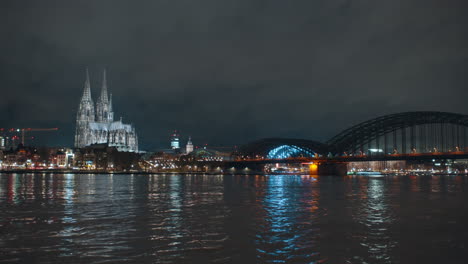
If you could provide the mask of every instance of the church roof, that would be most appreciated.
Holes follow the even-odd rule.
[[[133,129],[132,125],[129,124],[125,124],[120,121],[116,121],[112,122],[90,122],[89,125],[90,129],[93,130],[115,131],[118,130],[124,130],[127,132],[131,132],[134,130]]]

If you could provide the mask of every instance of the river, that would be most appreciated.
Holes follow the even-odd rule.
[[[261,176],[231,175],[187,175],[11,174],[0,174],[0,263],[242,263],[468,263],[468,176],[385,176],[381,177],[351,176],[346,177],[282,175]]]

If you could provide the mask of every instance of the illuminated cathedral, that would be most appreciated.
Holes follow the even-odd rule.
[[[118,121],[114,121],[114,115],[112,107],[112,94],[108,97],[106,72],[104,69],[101,93],[96,103],[92,101],[90,82],[88,70],[86,70],[86,78],[83,95],[80,102],[76,122],[75,147],[80,148],[96,144],[106,144],[115,147],[120,151],[133,152],[138,152],[138,138],[134,127],[130,124],[124,124],[121,119]]]

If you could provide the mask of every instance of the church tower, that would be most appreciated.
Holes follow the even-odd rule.
[[[79,147],[78,148],[86,146],[88,141],[90,140],[89,127],[89,123],[95,121],[95,113],[94,104],[91,96],[90,83],[88,69],[86,69],[86,78],[85,82],[83,95],[80,102],[79,108],[77,114],[76,126],[75,143],[75,147]]]
[[[107,85],[106,70],[104,70],[103,75],[101,94],[96,104],[96,121],[99,122],[112,122],[113,120],[113,115],[111,103],[111,99],[109,100],[107,88]]]
[[[194,148],[193,144],[192,143],[191,138],[190,136],[186,145],[186,154],[188,154],[192,152],[193,152]]]

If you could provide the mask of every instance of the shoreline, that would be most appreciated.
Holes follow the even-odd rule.
[[[369,176],[367,175],[352,174],[340,175],[330,175],[326,174],[322,175],[315,175],[303,173],[291,174],[283,174],[273,173],[257,172],[253,171],[248,173],[239,173],[217,172],[156,172],[134,171],[121,171],[117,172],[95,171],[84,171],[62,170],[0,170],[0,174],[16,173],[17,174],[93,174],[122,175],[126,174],[139,175],[165,175],[169,174],[186,175],[201,175],[199,174],[208,175],[261,175],[266,176],[285,175],[308,176],[339,176],[343,177],[348,176]],[[468,173],[424,173],[406,172],[404,173],[381,173],[380,176],[393,176],[416,175],[452,176],[468,176]]]
[[[29,170],[0,170],[0,174],[14,173],[21,174],[107,174],[111,175],[116,174],[118,175],[123,174],[127,174],[148,175],[155,174],[159,175],[168,174],[196,175],[198,174],[215,175],[268,175],[261,172],[241,173],[243,174],[235,173],[217,172],[216,173],[210,172],[156,172],[134,171],[121,171],[117,172],[95,171],[81,171],[59,170],[33,170],[35,171]],[[299,175],[309,175],[307,174],[296,174]]]

